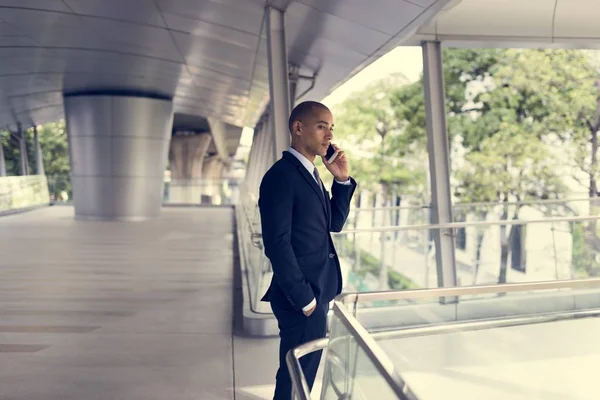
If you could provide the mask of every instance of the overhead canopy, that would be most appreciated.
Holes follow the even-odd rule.
[[[18,122],[25,127],[63,118],[63,93],[96,92],[147,94],[173,98],[175,113],[201,116],[230,124],[222,128],[233,133],[231,126],[254,126],[268,101],[268,74],[264,14],[266,0],[0,0],[0,126],[13,128]],[[270,1],[273,7],[286,10],[286,33],[289,62],[299,66],[302,75],[317,75],[315,86],[305,97],[320,100],[336,85],[391,49],[437,12],[449,0],[297,0]],[[297,93],[303,93],[311,82],[300,81]],[[226,139],[229,143],[238,143],[228,135]],[[237,141],[241,130],[236,129]]]
[[[472,47],[519,47],[570,48],[591,48],[600,49],[600,1],[594,0],[453,0],[448,7],[428,23],[419,29],[417,34],[410,38],[405,44],[418,46],[422,40],[440,40],[449,46]]]

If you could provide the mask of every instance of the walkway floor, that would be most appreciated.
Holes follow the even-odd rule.
[[[250,339],[233,335],[234,262],[233,211],[225,208],[165,208],[160,219],[137,223],[93,222],[73,221],[73,208],[58,206],[0,218],[0,380],[0,400],[79,400],[228,399],[245,400],[268,399],[272,394],[277,358],[277,339]]]

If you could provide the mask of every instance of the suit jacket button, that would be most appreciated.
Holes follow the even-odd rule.
[[[334,258],[335,256],[335,254],[334,253],[330,253],[329,256],[329,258]]]

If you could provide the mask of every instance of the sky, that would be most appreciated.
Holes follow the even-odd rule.
[[[417,81],[420,77],[423,68],[422,61],[422,52],[421,47],[397,47],[371,64],[351,78],[321,101],[330,108],[343,101],[357,91],[361,90],[374,81],[378,80],[387,75],[399,72],[403,73],[407,78],[411,82]],[[253,129],[247,127],[243,129],[240,141],[241,146],[250,146],[252,142]]]
[[[396,48],[380,58],[354,76],[321,101],[330,108],[348,98],[351,94],[364,88],[374,81],[379,80],[383,77],[395,73],[400,72],[406,76],[410,83],[417,81],[420,78],[423,68],[421,47],[396,47]]]

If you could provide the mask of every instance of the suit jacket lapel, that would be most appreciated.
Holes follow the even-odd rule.
[[[313,190],[320,200],[327,218],[329,216],[326,203],[325,198],[325,191],[317,184],[315,179],[307,170],[304,166],[295,156],[287,151],[283,153],[284,157],[295,164],[300,174],[306,179]]]
[[[324,194],[325,194],[326,211],[328,223],[328,229],[331,230],[331,205],[329,199],[329,194],[323,185]]]

